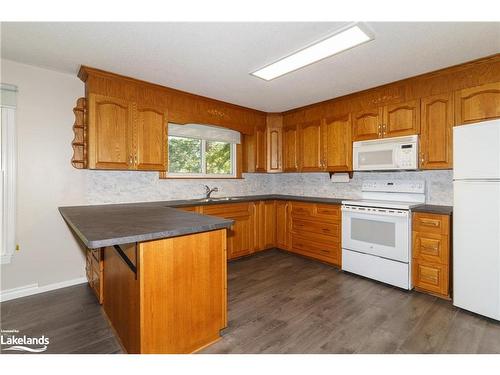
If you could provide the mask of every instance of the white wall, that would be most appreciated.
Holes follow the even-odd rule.
[[[332,197],[357,197],[360,193],[361,184],[364,179],[383,178],[426,179],[428,188],[428,203],[449,205],[452,201],[451,171],[438,171],[387,173],[356,173],[351,181],[345,184],[331,183],[327,173],[285,174],[270,175],[262,174],[246,174],[242,180],[160,180],[157,172],[124,172],[77,170],[70,165],[72,153],[71,142],[73,138],[72,126],[74,119],[72,111],[77,98],[84,95],[84,84],[75,76],[26,65],[2,59],[0,82],[18,85],[17,135],[18,139],[17,239],[21,250],[15,253],[10,264],[1,266],[1,292],[37,283],[42,291],[54,284],[63,283],[84,277],[84,251],[59,214],[57,207],[71,205],[165,200],[202,197],[204,183],[220,187],[219,196],[251,195],[272,193]]]
[[[84,94],[83,84],[76,76],[64,74],[8,61],[2,60],[0,81],[18,86],[18,103],[16,116],[18,161],[17,190],[17,242],[20,246],[20,251],[15,253],[10,264],[1,266],[1,289],[5,290],[37,283],[41,286],[77,278],[84,276],[84,256],[78,244],[62,219],[57,209],[58,206],[85,203],[84,192],[84,174],[70,166],[73,115],[72,110],[77,98]]]

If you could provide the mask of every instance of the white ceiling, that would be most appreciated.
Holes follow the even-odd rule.
[[[268,82],[250,75],[249,73],[329,35],[348,23],[342,22],[315,23],[309,22],[267,23],[1,23],[1,57],[76,75],[81,64],[98,68],[268,112],[278,112],[343,95],[500,52],[500,23],[394,23],[372,22],[365,23],[375,36],[375,40]]]

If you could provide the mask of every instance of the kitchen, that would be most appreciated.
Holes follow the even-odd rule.
[[[17,123],[17,206],[2,212],[19,217],[13,238],[6,230],[7,248],[2,252],[2,325],[2,329],[18,329],[20,334],[52,336],[47,353],[216,354],[308,353],[500,353],[500,247],[498,235],[500,231],[500,76],[499,34],[498,23],[460,25],[468,42],[456,40],[452,46],[460,56],[421,59],[421,64],[382,82],[372,80],[333,96],[327,88],[319,98],[284,98],[267,108],[258,95],[248,98],[261,103],[253,107],[222,100],[223,96],[191,91],[155,78],[154,69],[125,68],[98,60],[92,65],[81,56],[91,44],[92,29],[83,24],[2,23],[2,125]],[[354,30],[363,32],[368,39],[317,64],[323,64],[395,42],[386,36],[388,31],[412,34],[430,49],[439,49],[423,30],[430,26],[445,35],[455,26],[446,24],[344,23],[331,36]],[[237,25],[184,24],[166,29],[182,38],[195,30],[220,37],[230,31],[244,33]],[[49,49],[33,50],[33,34],[63,50],[74,41],[68,62],[58,62]],[[147,25],[119,25],[128,34],[150,32]],[[93,26],[116,37],[117,25],[103,24]],[[284,81],[315,68],[314,64],[283,76]],[[281,81],[251,76],[244,78],[263,85]],[[480,30],[484,44],[471,48]],[[54,321],[47,317],[37,323],[35,315],[54,314]],[[400,48],[399,65],[409,54]],[[46,241],[52,245],[45,249],[37,244]],[[459,339],[466,331],[471,340]],[[85,344],[73,339],[81,334]],[[68,37],[57,39],[63,30]]]

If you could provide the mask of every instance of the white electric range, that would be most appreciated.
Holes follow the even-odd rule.
[[[362,198],[342,201],[342,270],[357,274],[408,290],[412,289],[411,274],[411,208],[425,203],[425,181],[377,181],[365,181],[362,186]]]

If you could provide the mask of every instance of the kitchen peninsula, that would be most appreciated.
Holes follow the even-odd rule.
[[[189,353],[194,352],[218,340],[220,331],[227,326],[226,229],[233,221],[176,210],[161,204],[140,203],[128,204],[64,207],[58,209],[68,224],[87,248],[87,276],[124,348],[129,353]]]

